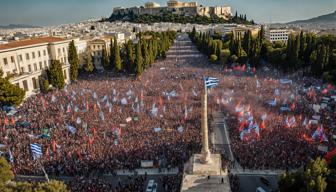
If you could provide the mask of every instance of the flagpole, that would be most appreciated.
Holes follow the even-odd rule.
[[[49,178],[48,175],[45,170],[41,162],[40,161],[39,159],[38,161],[39,165],[40,165],[45,177],[47,181],[48,182],[49,182]]]
[[[203,78],[204,88],[202,106],[203,110],[202,115],[202,152],[202,163],[206,164],[211,163],[211,156],[209,148],[208,137],[208,131],[207,112],[207,89],[205,81],[205,78]]]

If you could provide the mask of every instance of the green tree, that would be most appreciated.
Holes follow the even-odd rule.
[[[278,184],[280,192],[287,192],[291,191],[300,192],[305,192],[304,185],[303,177],[301,172],[297,172],[291,173],[287,172],[282,175],[281,176]]]
[[[20,105],[22,102],[25,96],[25,91],[19,87],[10,83],[9,79],[11,78],[9,77],[3,78],[3,72],[0,68],[0,103],[12,105]]]
[[[35,191],[38,192],[68,192],[67,186],[62,182],[60,181],[52,180],[48,182],[38,183],[38,184]]]
[[[109,60],[110,64],[110,68],[113,69],[115,68],[114,63],[115,54],[114,53],[114,45],[112,39],[110,39],[110,59]]]
[[[325,160],[319,157],[314,161],[309,162],[306,169],[304,173],[304,177],[307,185],[307,191],[310,192],[324,192],[327,186],[326,177],[329,175],[330,171]]]
[[[110,68],[109,62],[108,57],[109,59],[107,52],[105,48],[103,48],[102,51],[102,58],[101,63],[105,70],[111,69]]]
[[[130,40],[129,40],[126,45],[126,70],[131,73],[134,68],[134,60],[135,62],[133,47],[133,42]]]
[[[237,56],[233,54],[234,55],[231,55],[229,59],[232,63],[236,63],[238,61],[238,57]]]
[[[48,79],[44,78],[40,78],[39,82],[40,84],[40,91],[43,93],[47,93],[50,89],[50,85]]]
[[[210,61],[213,63],[216,63],[218,58],[217,59],[217,55],[216,54],[212,54],[210,57]]]
[[[79,59],[76,48],[74,42],[74,40],[73,40],[69,43],[68,56],[68,60],[70,64],[70,80],[73,82],[77,80],[78,75],[79,63]]]
[[[64,77],[62,69],[62,67],[61,63],[57,60],[52,60],[51,63],[50,67],[48,71],[49,82],[50,82],[52,86],[58,89],[63,89],[65,85]]]
[[[243,48],[247,54],[248,55],[250,55],[251,49],[252,34],[250,30],[249,30],[244,34],[243,43]]]
[[[299,53],[299,57],[302,61],[304,58],[304,56],[306,44],[306,37],[304,33],[302,32],[304,31],[301,31],[300,36],[300,44]]]
[[[1,157],[0,158],[0,186],[2,186],[6,184],[6,182],[10,181],[10,180],[14,179],[14,175],[11,169],[11,166],[10,165],[5,158]]]
[[[84,70],[89,73],[90,73],[94,70],[93,59],[92,54],[91,56],[90,50],[87,50],[84,57]]]
[[[222,51],[221,49],[220,60],[222,65],[228,64],[227,63],[230,56],[230,54],[231,54],[229,49],[223,49]]]
[[[143,69],[142,63],[143,65],[143,60],[141,50],[141,45],[139,41],[136,47],[136,72],[139,77],[142,73]]]
[[[120,50],[117,40],[116,35],[114,38],[114,66],[116,71],[119,72],[122,70],[122,67],[120,54]]]

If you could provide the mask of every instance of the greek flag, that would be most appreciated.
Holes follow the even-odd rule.
[[[30,146],[34,160],[40,158],[42,155],[42,148],[40,144],[34,143],[32,144],[30,144]]]
[[[205,81],[205,85],[207,89],[210,89],[218,85],[219,81],[219,79],[217,78],[211,77],[207,77],[203,80]]]

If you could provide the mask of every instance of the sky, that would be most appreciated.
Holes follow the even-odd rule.
[[[41,26],[63,24],[77,22],[91,18],[109,17],[112,12],[113,7],[126,7],[143,5],[147,0],[0,0],[0,25],[15,24],[22,24],[37,25]],[[204,6],[227,5],[232,7],[232,12],[238,11],[239,14],[246,14],[248,18],[253,19],[259,23],[280,22],[287,22],[297,20],[306,19],[321,15],[330,13],[336,11],[336,0],[194,0],[196,1]],[[150,0],[159,3],[161,6],[166,4],[166,0]]]

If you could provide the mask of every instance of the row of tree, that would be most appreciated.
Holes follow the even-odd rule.
[[[252,35],[251,31],[248,31],[243,34],[238,33],[234,34],[232,33],[226,34],[223,39],[221,34],[199,33],[194,29],[190,34],[190,37],[197,46],[199,50],[208,55],[212,61],[216,61],[216,55],[222,64],[233,63],[239,63],[243,64],[248,63],[254,66],[258,66],[261,60],[263,60],[286,72],[292,72],[303,68],[308,73],[318,77],[322,77],[326,80],[336,82],[336,37],[331,35],[327,35],[319,37],[310,33],[291,34],[289,37],[288,42],[276,42],[272,43],[265,39],[265,32],[263,26],[256,36]]]
[[[13,171],[11,170],[11,166],[7,161],[5,158],[1,157],[0,160],[0,191],[5,192],[34,192],[65,192],[69,191],[64,183],[60,181],[53,180],[46,182],[38,182],[34,183],[30,182],[19,182],[13,181],[14,177]]]
[[[278,185],[279,185],[279,191],[282,192],[292,191],[301,192],[331,192],[335,191],[336,185],[336,156],[334,156],[329,164],[323,159],[319,158],[315,160],[308,163],[305,169],[292,172],[287,172],[283,174],[280,178]]]
[[[163,58],[166,56],[166,52],[172,44],[176,36],[176,32],[172,31],[165,32],[148,32],[142,33],[140,32],[137,36],[138,41],[134,44],[132,40],[130,40],[122,46],[119,45],[116,38],[110,43],[110,50],[103,49],[101,63],[105,70],[109,71],[122,72],[130,74],[134,74],[141,75],[143,71],[148,68],[153,64],[155,60],[159,58]],[[90,52],[85,58],[83,69],[87,72],[93,72],[93,67],[92,63],[93,57]]]
[[[148,24],[160,22],[169,22],[187,24],[185,23],[200,24],[225,23],[249,24],[253,25],[254,24],[255,24],[253,20],[249,21],[246,16],[247,15],[239,15],[239,17],[237,11],[235,15],[236,16],[231,17],[227,19],[222,18],[215,15],[209,16],[211,17],[198,15],[192,17],[184,15],[174,14],[170,12],[165,11],[161,12],[159,15],[151,15],[147,14],[141,15],[135,15],[134,12],[130,11],[130,12],[126,14],[122,14],[118,13],[116,14],[112,14],[108,19],[104,18],[100,21],[104,22],[107,21],[111,22],[118,21],[125,21],[137,23],[148,23]]]

